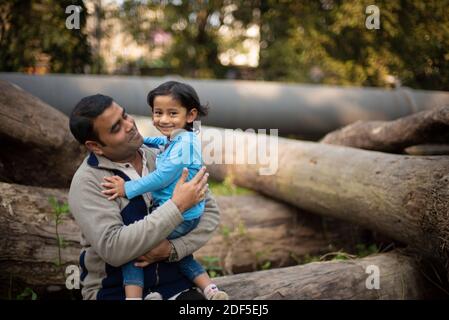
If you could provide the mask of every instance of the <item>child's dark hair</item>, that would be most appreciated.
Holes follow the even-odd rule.
[[[175,100],[179,101],[183,107],[184,107],[189,111],[195,108],[198,110],[198,116],[206,116],[208,112],[208,106],[201,104],[198,96],[196,92],[193,87],[185,83],[174,81],[169,81],[160,85],[154,89],[150,91],[147,97],[147,102],[153,110],[154,105],[154,101],[157,96],[171,96]],[[191,131],[193,126],[190,122],[186,125],[186,129]]]

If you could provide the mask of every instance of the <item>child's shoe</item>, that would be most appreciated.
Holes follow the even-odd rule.
[[[227,293],[218,289],[218,288],[215,284],[211,284],[205,288],[203,293],[207,300],[229,300],[229,297]]]
[[[151,292],[145,296],[144,300],[163,300],[162,295],[160,293],[156,292]]]

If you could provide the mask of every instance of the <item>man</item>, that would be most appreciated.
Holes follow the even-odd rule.
[[[82,293],[84,299],[125,299],[121,266],[135,258],[152,263],[144,268],[145,280],[144,292],[159,292],[165,300],[192,287],[192,283],[179,272],[176,261],[192,253],[202,247],[211,237],[219,222],[219,212],[215,201],[207,190],[207,174],[204,167],[190,182],[185,182],[188,173],[186,168],[173,193],[172,198],[153,211],[151,195],[147,194],[132,199],[120,198],[109,201],[103,193],[102,183],[105,176],[119,175],[126,180],[135,179],[147,174],[155,169],[156,151],[142,145],[143,140],[132,118],[112,98],[99,94],[83,98],[76,106],[70,117],[70,129],[75,138],[91,152],[78,169],[73,178],[69,194],[69,207],[81,229],[82,237],[81,243],[83,247],[80,257]],[[197,228],[185,236],[168,241],[164,239],[183,221],[182,213],[205,198],[206,204],[204,213]]]

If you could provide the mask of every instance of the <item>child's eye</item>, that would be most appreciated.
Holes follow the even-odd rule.
[[[170,115],[173,116],[177,115],[177,112],[171,112]]]

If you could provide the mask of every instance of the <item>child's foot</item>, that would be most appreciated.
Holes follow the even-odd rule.
[[[227,293],[223,291],[219,290],[215,284],[209,284],[204,290],[204,292],[203,292],[207,300],[229,300],[229,297]]]
[[[163,300],[161,294],[157,292],[151,292],[145,296],[144,300]]]
[[[229,297],[227,293],[223,291],[219,290],[218,291],[213,293],[210,297],[209,300],[229,300]]]

